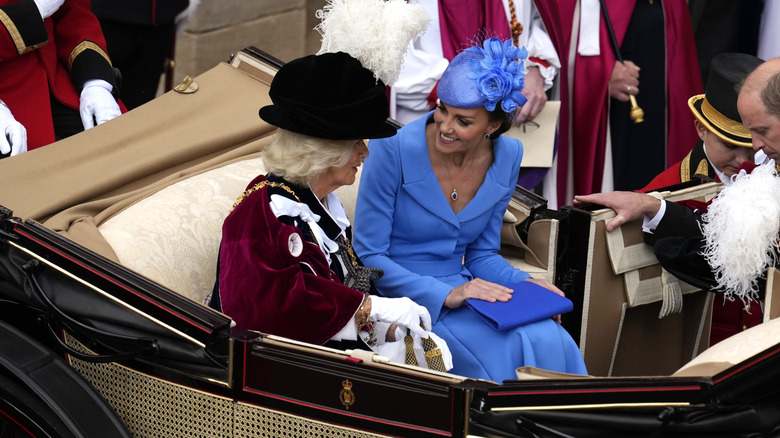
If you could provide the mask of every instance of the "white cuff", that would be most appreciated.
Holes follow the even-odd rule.
[[[98,86],[105,89],[110,92],[112,92],[113,88],[113,86],[109,83],[104,80],[100,79],[93,79],[85,82],[83,86],[83,89],[94,86]]]
[[[357,326],[353,316],[341,330],[331,337],[331,340],[335,341],[350,340],[357,340]]]
[[[647,233],[652,234],[655,229],[663,218],[666,208],[666,201],[661,198],[661,206],[656,214],[652,218],[648,218],[648,216],[645,216],[643,221],[642,230]]]

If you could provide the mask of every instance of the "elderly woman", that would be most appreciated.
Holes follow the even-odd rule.
[[[502,217],[515,188],[523,152],[520,141],[500,136],[510,127],[518,107],[524,103],[522,66],[514,59],[525,57],[525,51],[493,38],[484,42],[484,47],[472,47],[458,54],[449,65],[438,84],[439,103],[436,110],[400,129],[396,136],[372,142],[372,156],[366,161],[357,200],[355,248],[367,266],[383,269],[385,275],[376,282],[379,293],[389,297],[409,297],[429,310],[434,324],[432,330],[446,341],[453,355],[454,373],[497,381],[516,378],[515,369],[523,365],[570,373],[586,374],[583,358],[568,332],[552,318],[503,331],[496,331],[465,305],[467,299],[505,302],[511,299],[513,290],[503,285],[525,281],[536,282],[562,295],[559,289],[545,281],[531,279],[527,273],[514,268],[498,254]]]
[[[255,330],[337,348],[378,348],[410,332],[427,339],[431,319],[425,308],[408,299],[390,299],[370,295],[372,280],[381,276],[381,270],[364,268],[350,245],[351,229],[346,213],[333,190],[354,183],[358,168],[369,154],[364,138],[386,137],[396,134],[396,127],[389,119],[385,85],[350,55],[340,52],[307,56],[284,65],[275,75],[269,94],[274,104],[260,109],[260,118],[280,128],[274,142],[263,151],[263,160],[268,174],[254,178],[224,222],[218,269],[218,279],[212,304],[233,318],[239,328]]]

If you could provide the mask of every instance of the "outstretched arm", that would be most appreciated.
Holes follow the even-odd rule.
[[[660,210],[662,201],[655,197],[643,193],[631,192],[618,191],[609,193],[599,193],[588,195],[579,195],[574,197],[574,206],[589,203],[601,205],[615,210],[616,216],[606,224],[607,231],[612,231],[623,224],[646,216],[650,218],[654,217]]]

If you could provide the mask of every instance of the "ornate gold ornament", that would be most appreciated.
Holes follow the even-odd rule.
[[[352,391],[352,383],[347,379],[342,382],[342,389],[339,393],[339,399],[342,405],[348,410],[355,402],[355,395]]]

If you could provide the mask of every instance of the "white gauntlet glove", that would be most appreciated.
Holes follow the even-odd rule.
[[[27,133],[25,127],[15,119],[10,111],[1,100],[0,102],[0,154],[8,154],[10,151],[10,156],[14,156],[27,151]]]
[[[431,320],[429,312],[426,308],[415,303],[410,299],[406,297],[400,298],[390,298],[380,297],[371,295],[371,307],[370,320],[394,323],[407,328],[422,338],[428,338],[428,332],[431,328]],[[419,325],[422,323],[424,328]]]
[[[47,18],[54,14],[64,2],[66,0],[34,0],[42,18]]]
[[[86,130],[110,120],[122,114],[121,110],[116,100],[111,93],[112,85],[103,80],[97,79],[86,81],[80,95],[80,105],[79,110],[83,125]]]

